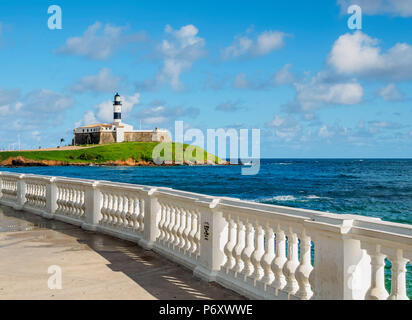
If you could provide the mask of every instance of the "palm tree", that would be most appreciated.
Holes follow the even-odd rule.
[[[66,139],[62,138],[60,140],[60,144],[62,144],[65,140]]]

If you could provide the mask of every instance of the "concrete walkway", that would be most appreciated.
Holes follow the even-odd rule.
[[[244,299],[241,296],[214,283],[210,284],[194,278],[191,272],[151,251],[144,250],[135,244],[93,232],[87,232],[77,227],[57,221],[45,219],[29,213],[16,211],[0,205],[0,299]],[[62,271],[62,289],[48,289],[48,279],[53,275],[48,273],[48,268],[53,265],[59,266]]]

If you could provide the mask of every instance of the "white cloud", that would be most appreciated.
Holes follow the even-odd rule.
[[[38,111],[51,113],[54,112],[59,112],[63,111],[67,109],[72,105],[74,101],[70,96],[66,96],[59,93],[56,93],[50,90],[44,89],[35,90],[27,94],[24,100],[23,105],[23,111],[36,113]]]
[[[88,59],[104,60],[108,58],[119,48],[126,43],[141,41],[145,39],[144,33],[139,33],[131,35],[124,35],[125,27],[108,24],[103,25],[99,22],[95,22],[86,29],[82,36],[69,38],[63,46],[59,48],[56,52],[61,54],[76,55],[87,57]]]
[[[228,112],[235,112],[240,110],[243,108],[239,105],[240,103],[238,102],[227,101],[225,102],[220,104],[216,106],[215,110],[219,111]]]
[[[265,126],[269,128],[273,128],[276,136],[285,141],[288,142],[298,136],[298,135],[301,131],[301,127],[298,122],[294,119],[289,117],[290,118],[285,118],[278,116],[280,115],[275,114],[273,120],[265,124]]]
[[[381,88],[377,91],[377,94],[382,97],[385,101],[400,101],[404,99],[404,94],[392,83],[389,84]]]
[[[255,48],[254,47],[255,52],[254,53],[259,56],[268,54],[272,51],[277,50],[283,47],[284,45],[284,39],[285,35],[283,32],[275,31],[265,31],[258,36]]]
[[[19,90],[14,90],[0,89],[0,120],[2,117],[4,122],[6,117],[12,117],[13,121],[9,125],[12,130],[19,130],[23,131],[40,129],[51,125],[55,126],[63,120],[65,112],[73,105],[74,101],[72,97],[51,91],[52,90],[42,89],[34,90],[28,93],[24,96],[20,96]]]
[[[362,9],[362,13],[368,15],[382,15],[387,14],[392,16],[411,17],[412,15],[412,1],[408,0],[338,0],[337,3],[341,6],[341,10],[342,14],[346,14],[349,6],[353,4],[359,5]]]
[[[292,72],[290,72],[290,70],[292,66],[291,64],[286,64],[286,65],[276,72],[274,76],[274,80],[275,84],[281,85],[290,84],[294,82],[294,76]]]
[[[185,86],[180,82],[180,77],[183,72],[189,70],[195,61],[202,57],[205,53],[203,49],[205,45],[205,40],[197,35],[199,31],[194,25],[186,25],[175,31],[171,26],[167,25],[165,31],[169,38],[163,40],[159,48],[159,52],[163,61],[163,65],[156,77],[156,83],[169,83],[174,90],[181,90]]]
[[[353,82],[351,83],[342,83],[330,84],[324,83],[305,85],[297,84],[297,99],[305,111],[315,109],[326,104],[336,104],[351,105],[359,103],[362,101],[363,93],[363,89],[360,84]]]
[[[76,122],[74,126],[76,128],[86,125],[94,124],[98,123],[98,121],[93,111],[90,110],[84,114],[82,119]]]
[[[199,113],[199,109],[191,107],[190,108],[174,107],[167,107],[160,105],[161,106],[148,107],[140,110],[137,115],[137,118],[143,121],[143,123],[152,125],[153,124],[164,124],[179,119],[186,117],[187,118],[196,118]]]
[[[3,106],[11,104],[16,102],[16,101],[20,96],[20,90],[18,89],[14,89],[0,88],[0,106]]]
[[[326,138],[328,138],[334,135],[334,133],[330,131],[330,130],[327,125],[322,125],[324,126],[320,127],[318,133],[319,137]]]
[[[288,35],[282,32],[273,30],[268,30],[270,31],[265,31],[258,35],[257,35],[255,39],[252,39],[247,35],[236,36],[232,44],[224,49],[222,52],[222,59],[230,59],[238,57],[243,55],[254,56],[262,56],[268,54],[273,51],[278,50],[284,46],[284,38]]]
[[[243,89],[248,88],[251,86],[250,82],[246,79],[246,75],[245,73],[241,73],[237,75],[233,81],[233,87],[239,89]]]
[[[106,68],[102,68],[96,75],[89,75],[79,79],[72,89],[76,92],[84,92],[88,91],[101,92],[114,92],[119,88],[120,78],[113,75],[110,69]]]
[[[275,114],[273,120],[271,122],[267,123],[268,126],[273,127],[280,127],[285,121],[285,119]]]
[[[358,83],[354,81],[333,81],[326,72],[320,72],[315,76],[307,81],[293,82],[296,90],[296,97],[294,102],[286,106],[289,111],[302,111],[306,112],[320,108],[326,105],[353,105],[361,102],[364,94],[363,87]]]
[[[378,45],[380,40],[372,38],[360,31],[353,33],[348,33],[339,37],[335,42],[328,58],[328,64],[334,68],[337,73],[344,75],[355,75],[374,78],[378,77],[387,78],[398,80],[412,79],[412,46],[405,43],[397,43],[384,54]]]

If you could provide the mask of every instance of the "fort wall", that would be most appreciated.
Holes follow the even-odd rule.
[[[101,144],[116,143],[116,132],[89,132],[87,133],[75,133],[75,138],[74,145],[97,144]],[[158,132],[148,131],[146,132],[124,132],[124,141],[133,142],[133,141],[140,142],[156,142],[154,141],[163,142],[170,142],[171,138],[167,132]]]

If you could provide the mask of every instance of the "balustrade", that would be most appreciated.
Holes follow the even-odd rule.
[[[69,183],[57,182],[57,198],[56,202],[57,204],[56,214],[58,214],[81,220],[84,219],[85,209],[85,190],[84,186],[73,183]]]
[[[2,199],[12,201],[16,201],[17,197],[17,186],[18,178],[16,177],[11,176],[9,177],[2,177],[1,182],[1,195]]]
[[[42,209],[46,209],[47,193],[47,183],[41,180],[28,180],[26,181],[25,204],[34,208]]]
[[[158,247],[164,250],[168,250],[176,254],[181,255],[187,258],[196,260],[199,255],[200,241],[200,231],[199,218],[200,214],[196,207],[183,200],[171,201],[168,197],[164,198],[160,197],[159,202],[160,212],[158,225],[159,235],[156,241]]]
[[[164,188],[152,188],[135,185],[74,179],[12,174],[0,171],[0,203],[46,216],[136,242],[192,269],[195,274],[209,281],[216,281],[250,298],[287,299],[407,299],[407,264],[412,259],[412,226],[387,222],[372,218],[348,215],[339,215],[285,207],[259,204],[236,199],[212,197]],[[385,260],[390,264],[390,293],[385,286]]]
[[[113,231],[122,231],[128,233],[144,234],[144,214],[145,202],[141,190],[117,190],[112,187],[108,188],[103,186],[100,190],[101,194],[100,212],[102,217],[99,224],[103,227]]]

